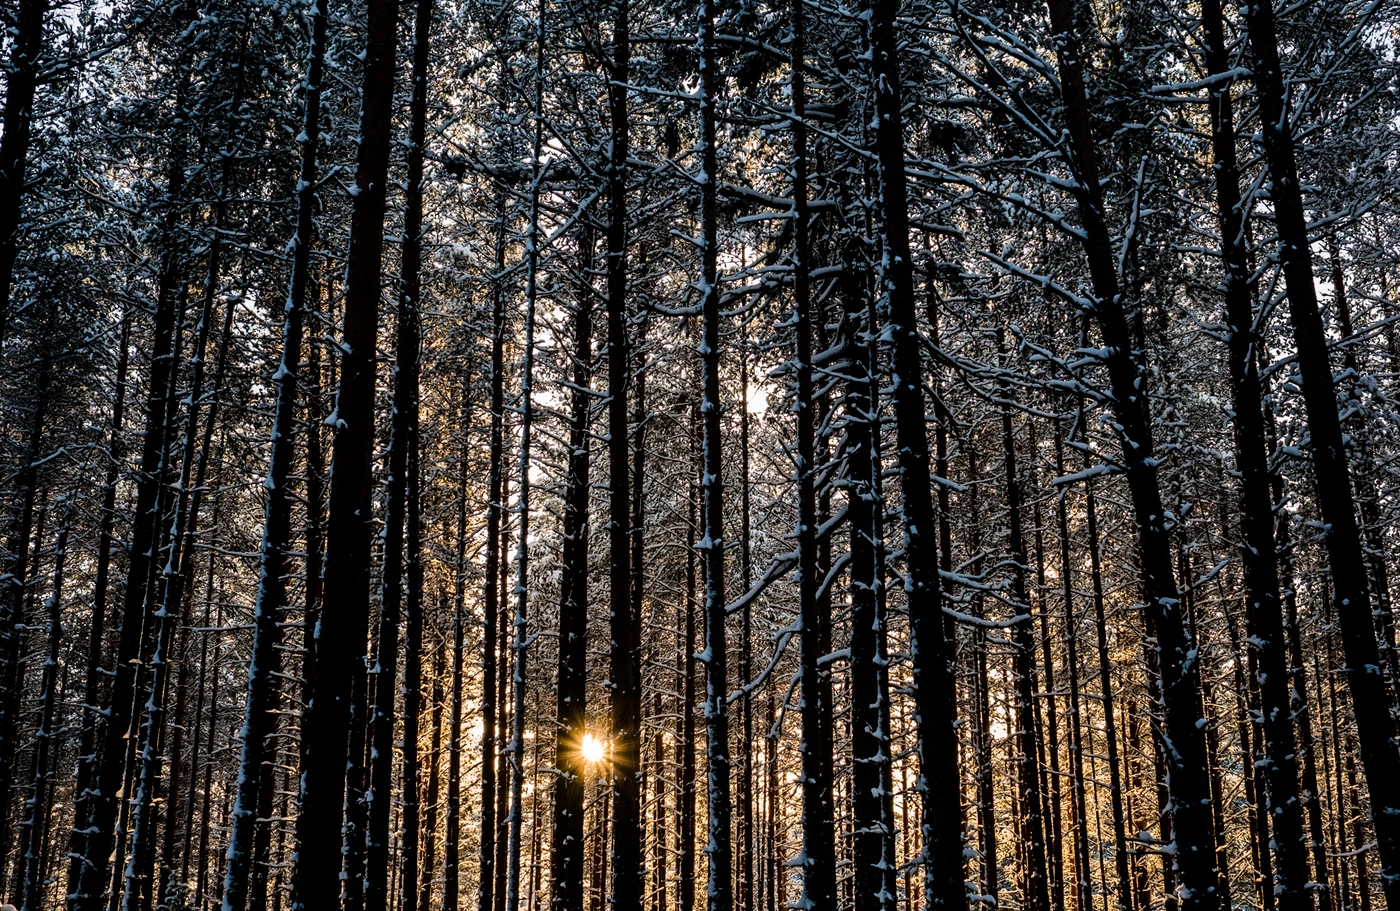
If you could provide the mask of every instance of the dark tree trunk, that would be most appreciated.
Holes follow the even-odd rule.
[[[116,497],[122,453],[121,438],[125,413],[130,341],[131,312],[123,311],[121,337],[114,383],[114,398],[107,455],[108,465],[103,487],[102,506],[93,590],[83,702],[84,708],[79,737],[74,785],[74,824],[69,836],[68,891],[76,886],[81,867],[79,850],[85,837],[80,831],[81,824],[89,816],[89,800],[98,739],[102,700],[101,669],[104,650],[107,603],[116,517]]]
[[[523,822],[524,746],[529,644],[528,609],[532,482],[530,474],[532,453],[533,407],[533,382],[536,312],[539,289],[541,160],[543,151],[543,97],[545,22],[542,14],[536,20],[534,96],[533,113],[534,127],[531,154],[531,183],[528,198],[528,220],[524,240],[526,273],[523,351],[520,389],[516,409],[521,418],[517,467],[517,506],[518,524],[512,648],[512,731],[509,746],[509,797],[507,873],[505,888],[505,911],[519,911]]]
[[[797,487],[797,573],[799,624],[801,633],[799,658],[801,722],[802,865],[803,905],[813,911],[834,911],[836,904],[836,854],[830,741],[821,734],[826,724],[820,661],[823,655],[821,610],[826,601],[819,597],[820,575],[816,481],[816,404],[813,392],[813,308],[810,289],[811,247],[809,240],[808,163],[805,87],[805,13],[800,0],[791,4],[793,37],[790,46],[793,154],[794,275],[795,397],[797,432],[795,468]]]
[[[14,267],[20,241],[21,211],[25,194],[26,168],[34,116],[34,104],[39,73],[39,58],[43,45],[44,18],[49,6],[48,0],[19,0],[12,28],[13,42],[6,72],[6,94],[3,112],[3,131],[0,135],[0,349],[4,346],[7,336],[9,308]]]
[[[62,596],[68,529],[66,523],[58,533],[54,551],[53,588],[46,605],[48,609],[47,654],[42,673],[39,726],[36,732],[31,769],[32,785],[22,821],[18,854],[20,869],[15,879],[22,887],[22,911],[40,911],[44,881],[44,866],[42,862],[44,835],[40,814],[48,812],[50,787],[50,755],[54,748],[55,719],[62,624]]]
[[[707,740],[708,841],[705,851],[708,862],[708,911],[733,911],[733,891],[729,722],[725,586],[723,461],[720,386],[721,322],[720,307],[717,190],[719,175],[715,106],[719,95],[715,37],[716,0],[702,0],[698,49],[700,73],[701,169],[701,302],[702,324],[700,345],[702,450],[701,495],[704,533],[698,546],[705,571],[705,646],[701,659],[706,671],[705,713]]]
[[[505,694],[499,686],[497,659],[501,564],[504,511],[504,380],[505,310],[504,291],[499,282],[492,284],[492,346],[489,403],[490,412],[487,523],[487,538],[484,556],[486,571],[482,600],[482,672],[481,813],[478,895],[478,911],[495,911],[498,776],[499,772],[496,719]],[[495,250],[497,275],[503,270],[505,254],[505,200],[501,195],[497,200]],[[455,896],[447,900],[455,906]],[[465,497],[465,473],[462,492]]]
[[[1118,426],[1134,518],[1148,631],[1159,653],[1165,733],[1174,746],[1165,755],[1177,852],[1172,856],[1180,882],[1179,896],[1184,911],[1215,911],[1219,903],[1214,817],[1211,811],[1205,739],[1199,697],[1199,664],[1191,659],[1194,647],[1183,617],[1171,557],[1169,525],[1159,489],[1150,410],[1145,392],[1146,378],[1134,354],[1100,184],[1099,167],[1072,3],[1068,0],[1050,0],[1050,20],[1058,36],[1057,55],[1079,215],[1085,234],[1084,246],[1096,299],[1092,309],[1105,345],[1111,405]]]
[[[1086,487],[1086,531],[1089,539],[1092,591],[1095,616],[1098,673],[1104,722],[1107,760],[1110,777],[1110,799],[1114,828],[1116,869],[1119,887],[1117,902],[1119,911],[1129,911],[1132,905],[1128,888],[1129,862],[1117,730],[1114,719],[1115,701],[1106,625],[1105,601],[1096,505],[1092,480]],[[1082,432],[1084,416],[1081,411],[1079,423]],[[1133,715],[1130,705],[1128,715]]]
[[[754,760],[755,748],[752,703],[752,693],[746,688],[752,677],[752,599],[742,607],[739,676],[744,686],[741,708],[742,740],[745,748],[740,751],[741,767],[738,799],[741,813],[740,878],[738,899],[739,911],[756,911],[756,890],[758,879],[757,846],[754,830]],[[741,590],[747,592],[752,582],[751,513],[749,474],[750,442],[750,413],[747,399],[749,387],[747,322],[740,329],[740,476],[740,530],[739,553]],[[666,911],[664,901],[657,911]]]
[[[454,604],[452,637],[451,706],[449,715],[447,789],[444,825],[444,870],[443,911],[457,911],[460,863],[461,772],[466,562],[466,502],[469,472],[469,434],[464,429],[458,454],[459,461]],[[481,754],[483,771],[483,796],[492,798],[483,803],[483,812],[494,805],[494,776],[486,773],[490,753],[484,747]],[[485,696],[494,685],[494,672],[488,673],[483,667],[483,740],[489,736],[494,713],[485,711]],[[494,639],[483,630],[483,658],[493,657]],[[464,380],[463,399],[469,398],[470,374]],[[484,612],[488,618],[494,613],[489,607]],[[492,411],[492,424],[494,429],[495,416],[500,412]],[[488,511],[488,533],[490,529],[490,511]],[[491,789],[485,786],[486,781],[491,781]],[[488,626],[494,630],[494,620]]]
[[[409,463],[416,465],[416,430],[420,351],[420,313],[423,218],[423,151],[426,131],[428,42],[433,0],[417,0],[415,11],[411,83],[410,123],[401,272],[399,279],[394,381],[386,483],[378,647],[375,665],[375,702],[369,725],[372,737],[365,872],[365,911],[387,911],[392,900],[390,888],[390,850],[395,718],[400,627],[403,617],[405,554],[404,546],[409,497],[417,494],[409,488]],[[416,609],[416,648],[421,645],[421,597]],[[416,722],[413,741],[405,740],[405,756],[416,749]],[[416,898],[416,876],[404,893]],[[416,770],[413,809],[416,815]],[[415,649],[412,660],[420,667]]]
[[[955,715],[956,694],[946,667],[952,656],[944,631],[934,508],[928,482],[930,463],[925,416],[924,374],[914,295],[904,154],[903,103],[897,48],[895,0],[871,0],[871,65],[877,126],[875,139],[883,210],[882,229],[888,261],[889,333],[892,339],[891,371],[904,539],[905,587],[909,616],[921,775],[924,782],[921,863],[924,868],[924,902],[929,911],[951,911],[966,907],[959,789],[935,784],[959,781]]]
[[[1009,529],[1009,546],[1012,563],[1011,594],[1017,610],[1025,613],[1013,625],[1016,700],[1015,723],[1019,756],[1019,792],[1021,811],[1019,818],[1025,841],[1027,887],[1024,900],[1030,911],[1050,911],[1049,885],[1041,770],[1037,748],[1035,652],[1030,602],[1026,578],[1028,559],[1023,537],[1020,480],[1017,466],[1009,384],[1000,381],[1003,454]],[[998,349],[1005,355],[1005,328],[998,324]]]
[[[560,772],[555,781],[551,855],[551,911],[584,911],[583,887],[585,835],[584,825],[586,774],[581,748],[586,729],[586,703],[590,464],[590,395],[588,389],[591,376],[593,288],[590,276],[595,257],[593,230],[584,226],[579,239],[579,270],[582,277],[574,317],[574,345],[568,469],[564,506],[557,684],[557,718],[556,765]]]
[[[690,446],[687,467],[692,473],[688,479],[686,533],[686,589],[682,607],[683,615],[679,627],[683,632],[681,642],[678,719],[679,727],[677,747],[679,776],[679,790],[677,835],[678,843],[678,911],[694,911],[695,863],[694,858],[696,803],[695,715],[696,671],[693,658],[697,644],[695,624],[697,596],[695,534],[698,523],[699,492],[695,483],[699,470],[696,454],[695,414],[692,410],[690,429],[688,434]]]
[[[1257,672],[1255,681],[1262,703],[1263,777],[1267,783],[1265,823],[1273,829],[1276,881],[1263,884],[1265,896],[1277,896],[1279,911],[1305,911],[1309,906],[1307,849],[1305,844],[1279,577],[1261,385],[1255,353],[1262,343],[1256,331],[1236,156],[1231,84],[1229,80],[1215,84],[1210,93],[1216,198],[1225,267],[1225,293],[1236,468],[1240,476],[1240,549],[1248,607],[1249,639]],[[1207,69],[1217,78],[1228,70],[1228,53],[1219,0],[1203,0],[1202,17],[1205,30]]]
[[[442,718],[444,701],[443,680],[446,674],[447,641],[444,636],[434,647],[431,697],[432,713],[428,775],[424,802],[422,867],[418,903],[418,909],[433,909],[433,885],[435,878],[438,816],[441,785]],[[438,618],[446,616],[446,591],[438,590]]]
[[[1075,612],[1074,574],[1071,559],[1071,544],[1068,522],[1067,491],[1062,489],[1056,495],[1056,516],[1059,547],[1059,566],[1064,612],[1065,645],[1070,713],[1067,746],[1071,767],[1071,799],[1076,880],[1077,911],[1092,911],[1093,901],[1088,833],[1088,818],[1083,757],[1084,749],[1078,650],[1078,619]],[[1126,852],[1120,849],[1116,853],[1118,880],[1117,905],[1120,911],[1131,911],[1132,905]],[[1061,424],[1057,418],[1054,430],[1055,467],[1057,476],[1063,476],[1066,472]],[[1120,832],[1122,811],[1120,795],[1117,821]]]
[[[52,366],[51,358],[44,356],[40,360],[32,398],[28,438],[19,458],[23,460],[16,480],[20,503],[8,548],[13,557],[5,569],[0,592],[0,826],[8,828],[11,817],[12,788],[19,754],[20,718],[24,677],[26,626],[26,602],[31,590],[31,545],[37,551],[39,536],[35,532],[35,511],[39,496],[40,475],[37,465],[41,457],[48,413]],[[3,870],[9,854],[0,851],[0,874]]]
[[[287,299],[283,309],[283,352],[276,376],[277,400],[273,429],[258,594],[254,609],[254,631],[241,740],[241,752],[224,882],[224,911],[243,911],[248,898],[248,884],[267,737],[277,690],[278,646],[281,639],[279,620],[286,606],[293,496],[290,486],[295,440],[306,294],[310,278],[310,256],[315,230],[322,71],[327,28],[325,4],[316,4],[307,23],[309,37],[303,105],[302,141],[297,200],[297,228],[290,245],[292,266]],[[312,576],[320,572],[311,562],[313,535],[308,534],[307,601],[311,605]],[[319,390],[319,378],[312,375],[311,390]],[[308,446],[318,431],[309,429]],[[307,629],[308,645],[315,632]],[[308,475],[317,473],[308,465]],[[303,761],[308,743],[303,743]],[[300,814],[298,828],[304,827]]]
[[[422,487],[420,452],[420,424],[421,268],[423,240],[423,198],[430,45],[435,0],[418,0],[415,9],[410,116],[410,136],[400,299],[400,331],[409,350],[402,355],[397,381],[407,387],[407,418],[405,422],[406,474],[406,549],[404,554],[406,583],[405,663],[401,787],[402,809],[401,851],[403,859],[399,908],[403,911],[419,911],[420,881],[419,851],[420,831],[419,749],[421,706],[424,591]],[[431,849],[423,867],[425,884],[431,881]]]
[[[324,582],[325,602],[336,605],[336,618],[318,625],[316,683],[310,710],[309,735],[300,812],[312,818],[296,860],[296,909],[304,908],[341,892],[341,831],[348,797],[353,802],[363,775],[365,665],[363,661],[368,634],[372,537],[371,464],[373,454],[375,359],[395,68],[398,4],[387,0],[369,0],[359,143],[346,278],[339,392],[335,412]],[[357,872],[352,859],[345,884],[348,909],[358,906]],[[361,833],[352,826],[346,833],[353,858]]]
[[[181,57],[176,98],[178,128],[171,135],[165,212],[162,218],[155,318],[152,333],[149,381],[146,406],[146,426],[138,472],[127,581],[110,694],[110,702],[85,826],[74,825],[85,830],[77,881],[69,890],[69,911],[102,911],[111,877],[119,808],[117,796],[127,772],[128,736],[135,706],[137,659],[142,650],[144,611],[157,553],[156,539],[171,400],[170,389],[175,357],[175,329],[182,257],[177,232],[181,199],[183,195],[188,144],[184,126],[187,120],[190,77],[188,60]]]
[[[1262,140],[1270,177],[1270,190],[1280,247],[1279,254],[1287,288],[1290,321],[1303,391],[1319,507],[1327,530],[1324,536],[1337,602],[1337,609],[1363,767],[1365,771],[1380,862],[1381,880],[1389,906],[1400,907],[1400,754],[1397,749],[1392,695],[1387,685],[1372,620],[1368,575],[1327,348],[1327,337],[1318,304],[1310,245],[1272,6],[1266,3],[1243,6],[1262,127]]]
[[[612,911],[641,911],[644,891],[640,787],[641,700],[639,618],[633,616],[630,567],[631,521],[627,395],[630,362],[627,326],[628,211],[626,185],[629,134],[627,94],[630,55],[629,0],[617,0],[613,34],[613,57],[608,91],[611,137],[606,171],[610,209],[607,236],[607,326],[610,589],[609,597],[610,625],[609,672],[612,737],[610,778],[612,787]]]
[[[851,699],[854,897],[861,908],[895,911],[898,899],[894,837],[891,726],[883,583],[882,511],[879,496],[880,456],[875,407],[880,392],[875,368],[873,296],[869,294],[869,273],[855,261],[860,252],[847,257],[840,295],[845,309],[842,362],[847,364],[845,396],[845,455],[851,562]]]

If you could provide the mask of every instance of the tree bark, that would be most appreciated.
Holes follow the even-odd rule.
[[[1030,911],[1050,911],[1049,885],[1041,770],[1037,751],[1036,690],[1034,675],[1035,655],[1030,602],[1026,579],[1028,559],[1023,537],[1021,496],[1010,402],[1011,391],[1003,376],[999,383],[1003,450],[1003,464],[1008,512],[1009,548],[1012,562],[1011,593],[1016,609],[1025,613],[1012,627],[1015,656],[1016,718],[1021,813],[1019,818],[1025,838],[1027,888],[1024,900]],[[1005,356],[1005,328],[999,324],[997,330],[998,349]]]
[[[66,522],[58,534],[54,549],[53,589],[47,601],[48,617],[47,655],[42,674],[39,727],[36,731],[31,770],[32,784],[21,827],[19,850],[21,869],[15,880],[23,885],[21,911],[40,911],[44,881],[42,860],[44,833],[40,824],[40,813],[47,811],[51,789],[50,754],[54,748],[55,719],[62,624],[62,597],[68,530]]]
[[[856,261],[860,250],[847,256],[840,294],[845,310],[843,346],[846,380],[845,397],[845,451],[848,517],[850,522],[851,696],[854,898],[859,907],[895,911],[898,899],[894,837],[891,727],[885,601],[883,586],[884,554],[879,477],[881,462],[877,427],[878,376],[875,370],[875,318],[867,268]]]
[[[612,787],[612,911],[642,911],[644,881],[639,775],[640,769],[641,700],[639,618],[633,616],[630,565],[631,530],[627,396],[630,352],[627,336],[628,209],[626,187],[629,134],[627,90],[630,56],[630,0],[617,0],[613,34],[613,57],[608,88],[611,137],[606,173],[610,212],[607,232],[608,418],[609,474],[610,612],[609,687],[612,731],[610,780]]]
[[[700,70],[701,172],[700,304],[702,324],[700,345],[702,450],[701,496],[704,532],[698,547],[704,567],[705,647],[699,659],[706,669],[705,715],[707,738],[708,839],[705,851],[708,862],[708,911],[733,911],[733,890],[728,689],[727,619],[725,597],[723,447],[720,390],[721,326],[718,251],[717,190],[719,175],[715,109],[719,83],[715,53],[716,0],[701,0],[698,46],[697,50]]]
[[[373,454],[376,339],[382,266],[387,174],[393,106],[398,4],[389,0],[369,0],[359,144],[347,264],[339,392],[332,422],[334,429],[324,580],[326,603],[336,605],[336,622],[320,622],[317,640],[317,676],[311,709],[307,766],[302,777],[301,811],[312,819],[296,860],[296,910],[341,893],[341,830],[348,796],[352,802],[363,771],[363,742],[365,670],[363,659],[368,634],[372,537],[371,464]],[[345,885],[349,909],[358,905],[357,871],[352,863]],[[347,834],[353,856],[355,838],[364,836],[352,827]]]
[[[1050,0],[1050,20],[1056,32],[1057,55],[1075,194],[1095,298],[1091,308],[1106,347],[1105,363],[1109,377],[1111,406],[1118,426],[1133,511],[1149,637],[1155,640],[1161,671],[1165,735],[1174,746],[1165,755],[1176,849],[1172,862],[1178,872],[1179,896],[1184,911],[1215,911],[1219,903],[1215,827],[1210,802],[1205,736],[1199,698],[1199,667],[1182,612],[1170,549],[1171,523],[1162,502],[1144,372],[1135,357],[1106,218],[1080,48],[1071,0]]]
[[[904,585],[911,625],[911,643],[921,776],[924,783],[921,863],[924,875],[924,905],[930,911],[952,911],[966,907],[959,789],[935,784],[959,781],[955,713],[956,696],[947,669],[951,650],[944,633],[935,515],[928,482],[930,463],[925,417],[924,374],[914,295],[904,151],[903,106],[895,24],[898,4],[893,0],[870,0],[871,69],[877,127],[875,137],[883,218],[881,227],[888,264],[885,279],[889,300],[888,331],[892,341],[891,367],[905,567]]]
[[[551,854],[551,911],[584,911],[585,806],[586,769],[580,749],[586,732],[586,704],[590,465],[590,380],[591,376],[593,288],[590,274],[595,258],[593,231],[585,225],[579,234],[580,286],[574,317],[574,344],[568,468],[564,505],[556,708],[558,722],[555,765],[560,771],[555,781]]]
[[[177,66],[176,121],[180,126],[171,132],[165,208],[161,223],[160,254],[146,409],[146,426],[138,472],[127,581],[105,729],[95,777],[96,787],[90,799],[76,883],[69,883],[69,911],[102,911],[110,880],[119,809],[117,797],[127,770],[128,735],[135,707],[137,658],[141,653],[144,611],[157,551],[156,541],[170,402],[169,392],[175,357],[175,325],[182,259],[177,237],[189,142],[185,131],[188,118],[190,71],[188,56],[182,56]]]
[[[1392,694],[1387,686],[1372,619],[1367,567],[1327,349],[1327,338],[1317,300],[1309,238],[1272,4],[1264,3],[1242,6],[1260,111],[1262,139],[1279,242],[1279,255],[1286,284],[1290,320],[1303,393],[1318,502],[1326,529],[1324,537],[1336,600],[1363,768],[1369,790],[1384,892],[1390,906],[1400,906],[1400,754],[1397,750]]]
[[[0,137],[0,348],[4,347],[8,334],[8,319],[14,268],[20,241],[21,214],[25,193],[27,159],[31,140],[40,53],[43,47],[44,16],[49,7],[47,0],[19,0],[14,20],[12,48],[7,68],[6,94],[3,112],[3,133]]]

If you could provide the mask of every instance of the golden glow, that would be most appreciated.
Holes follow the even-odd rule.
[[[590,733],[585,733],[580,746],[580,752],[584,761],[588,763],[597,763],[603,760],[606,752],[604,743]]]

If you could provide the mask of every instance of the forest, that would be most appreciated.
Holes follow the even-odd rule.
[[[5,0],[0,26],[0,906],[17,911],[1377,911],[1400,903],[1400,502],[1400,0],[68,0]]]

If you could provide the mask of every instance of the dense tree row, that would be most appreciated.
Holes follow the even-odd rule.
[[[3,9],[5,93],[0,160],[0,902],[73,911],[694,911],[971,911],[1364,911],[1400,903],[1400,670],[1391,551],[1400,514],[1400,6],[1384,0],[1222,6],[1219,0],[859,0],[855,4],[374,0],[16,0]]]

